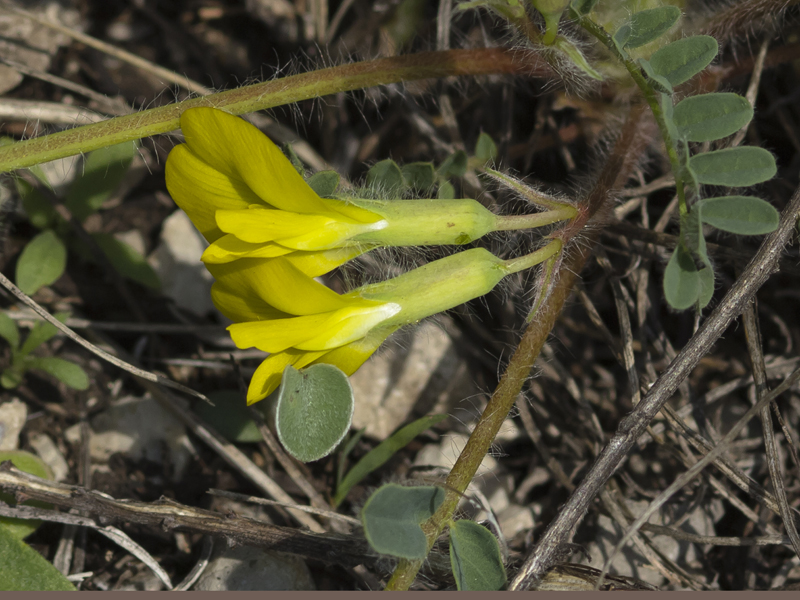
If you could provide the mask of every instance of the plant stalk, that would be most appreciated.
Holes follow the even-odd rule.
[[[533,76],[546,76],[553,73],[544,60],[498,48],[434,51],[354,63],[309,72],[242,87],[99,122],[9,145],[0,148],[0,173],[86,152],[120,143],[177,130],[180,126],[180,113],[192,107],[214,107],[238,115],[347,91],[407,81],[454,76],[471,76],[491,74],[525,74]]]

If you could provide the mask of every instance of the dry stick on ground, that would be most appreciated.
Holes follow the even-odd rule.
[[[74,508],[97,517],[92,519],[29,507],[19,507],[17,515],[24,518],[35,518],[99,528],[114,522],[127,522],[145,525],[165,531],[184,531],[197,532],[227,539],[230,543],[289,553],[348,566],[355,566],[362,563],[373,566],[378,559],[363,539],[323,533],[314,533],[304,529],[278,526],[253,519],[214,512],[164,500],[153,503],[115,499],[108,495],[76,486],[61,484],[41,479],[15,469],[9,460],[0,465],[0,489],[15,494],[17,502],[34,499],[69,508]]]
[[[770,406],[766,404],[760,412],[769,472],[785,529],[791,541],[796,554],[800,556],[800,539],[788,501],[780,461],[777,443],[772,425]],[[743,315],[747,344],[751,359],[757,400],[761,400],[768,390],[765,362],[762,350],[760,329],[756,315],[756,298],[747,305]]]
[[[573,533],[585,514],[592,500],[600,491],[653,419],[700,360],[776,269],[780,255],[793,233],[800,209],[800,189],[798,189],[782,215],[778,229],[768,236],[746,269],[725,297],[629,416],[622,420],[616,433],[603,450],[587,475],[572,495],[534,548],[510,586],[514,590],[527,589],[549,569],[558,559],[560,547],[571,540]]]

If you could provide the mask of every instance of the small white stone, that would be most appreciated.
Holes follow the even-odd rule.
[[[19,435],[27,420],[27,405],[16,398],[10,401],[0,404],[0,450],[16,450],[19,446]]]
[[[312,590],[316,589],[308,568],[304,561],[296,557],[245,546],[227,548],[224,543],[216,541],[215,556],[192,589],[200,591],[253,591]]]
[[[60,482],[65,481],[69,473],[69,467],[63,455],[54,442],[48,435],[41,433],[34,433],[29,435],[28,441],[35,451],[38,456],[50,467],[55,481]]]
[[[90,456],[94,461],[105,463],[112,454],[119,452],[134,460],[146,459],[155,462],[162,462],[169,459],[173,469],[173,481],[179,481],[192,456],[195,452],[182,423],[161,407],[156,400],[146,397],[125,397],[90,421],[93,432],[90,438]],[[67,431],[74,436],[76,432],[79,440],[79,428],[77,432]]]
[[[174,300],[177,306],[201,316],[205,315],[215,310],[210,295],[210,289],[214,279],[199,259],[208,244],[183,211],[177,210],[163,222],[159,245],[147,260],[161,279],[163,293]]]

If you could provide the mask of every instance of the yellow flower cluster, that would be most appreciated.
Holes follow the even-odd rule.
[[[375,247],[467,243],[492,231],[526,226],[518,218],[496,216],[474,200],[380,200],[321,198],[312,190],[278,148],[265,135],[244,120],[213,108],[194,108],[182,113],[181,126],[186,142],[173,148],[166,163],[166,187],[210,244],[201,258],[215,279],[211,296],[218,309],[235,323],[228,328],[238,348],[257,348],[270,354],[252,377],[247,396],[248,405],[261,400],[277,388],[287,365],[299,368],[322,362],[334,365],[349,375],[356,371],[394,330],[488,293],[505,275],[538,264],[560,251],[560,241],[554,240],[533,255],[505,262],[483,249],[471,249],[431,263],[390,280],[365,286],[341,295],[312,279]],[[567,217],[556,213],[548,222]]]

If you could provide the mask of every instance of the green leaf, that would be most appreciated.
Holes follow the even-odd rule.
[[[556,48],[565,54],[572,61],[574,65],[588,76],[596,80],[601,81],[605,78],[591,66],[579,48],[574,44],[565,36],[557,36],[551,47]],[[623,50],[623,56],[628,56]]]
[[[301,176],[304,176],[304,171],[305,171],[303,163],[295,151],[291,143],[287,142],[281,146],[282,153],[288,158],[295,169]]]
[[[771,153],[762,148],[745,146],[720,150],[692,156],[689,163],[699,183],[732,187],[739,187],[750,186],[770,179],[776,174],[777,170],[774,158]]]
[[[402,175],[407,186],[412,189],[420,191],[428,190],[433,187],[435,180],[435,171],[432,162],[415,162],[407,164],[402,167]]]
[[[712,299],[715,287],[714,284],[714,273],[712,268],[709,266],[698,270],[698,282],[699,286],[698,301],[697,305],[700,309],[705,308]]]
[[[777,210],[769,203],[759,198],[743,196],[727,196],[714,198],[704,199],[696,204],[693,210],[699,210],[702,221],[720,230],[743,235],[759,235],[772,232],[778,227],[780,216]]]
[[[646,75],[652,86],[656,91],[667,94],[672,94],[673,90],[672,86],[666,78],[655,73],[650,62],[644,59],[638,59],[638,63]]]
[[[14,389],[22,382],[24,375],[24,371],[19,367],[13,366],[3,371],[0,375],[0,385],[6,389]]]
[[[484,163],[495,160],[497,153],[497,147],[491,136],[484,132],[481,132],[476,143],[474,155]]]
[[[753,116],[753,110],[747,99],[736,94],[730,93],[710,93],[687,97],[675,106],[673,118],[681,137],[693,142],[702,142],[715,140],[723,138],[736,132],[749,123]]]
[[[81,390],[86,390],[89,386],[89,380],[88,376],[82,367],[72,362],[56,357],[30,357],[25,360],[24,364],[29,368],[43,371],[51,375],[72,389]]]
[[[11,347],[12,352],[16,352],[19,346],[19,331],[17,326],[13,319],[12,319],[4,312],[0,312],[0,336],[8,342]]]
[[[20,356],[23,357],[31,353],[34,349],[50,340],[59,333],[59,329],[47,321],[41,320],[35,323],[21,347],[19,351]],[[69,315],[67,312],[60,312],[53,315],[59,321],[64,322]]]
[[[420,525],[434,514],[444,500],[444,490],[434,486],[406,487],[395,484],[387,484],[378,489],[366,502],[361,515],[365,536],[372,547],[379,553],[410,559],[423,559],[427,553],[427,542]]]
[[[58,218],[58,214],[55,208],[49,200],[37,189],[23,179],[16,178],[16,187],[20,196],[22,206],[26,213],[32,225],[39,229],[46,229],[53,226]]]
[[[32,295],[42,287],[53,283],[60,278],[66,267],[67,252],[63,243],[53,230],[48,229],[40,233],[29,242],[22,252],[16,266],[16,279],[17,285],[25,294]]]
[[[660,105],[664,116],[664,120],[671,138],[675,142],[679,141],[677,128],[675,125],[673,116],[674,110],[673,100],[671,95],[666,93],[660,93],[659,97],[660,101]],[[687,152],[684,156],[688,157],[689,155]],[[688,144],[685,147],[688,151]]]
[[[333,501],[333,506],[338,506],[344,499],[351,488],[357,484],[369,474],[384,464],[398,451],[409,443],[418,435],[427,429],[447,418],[447,415],[433,415],[420,418],[400,429],[385,440],[363,457],[347,474],[338,486]]]
[[[344,475],[344,471],[347,464],[347,458],[366,431],[366,427],[362,427],[351,435],[342,445],[339,455],[339,459],[337,465],[337,475],[336,479],[337,483],[337,488],[341,483]]]
[[[468,158],[465,152],[460,149],[449,156],[443,161],[438,170],[439,175],[444,178],[457,177],[462,177],[465,175],[468,165]]]
[[[308,178],[307,183],[318,196],[323,197],[332,197],[336,190],[340,182],[340,176],[336,171],[330,170],[316,172]]]
[[[345,436],[351,424],[354,407],[353,391],[348,378],[342,371],[334,366],[320,363],[300,371],[288,365],[284,371],[277,401],[275,423],[278,436],[287,451],[300,461],[308,462],[320,459],[331,453]]]
[[[642,11],[633,14],[626,23],[621,26],[614,35],[615,42],[625,48],[636,48],[652,42],[668,31],[677,21],[680,17],[681,13],[680,9],[674,6],[664,6]]]
[[[367,185],[372,188],[380,190],[389,195],[396,195],[402,192],[404,185],[402,173],[400,167],[392,159],[386,159],[377,163],[370,168],[367,174]]]
[[[706,266],[711,266],[706,247],[702,224],[700,217],[700,211],[693,209],[687,214],[682,216],[680,224],[681,230],[681,236],[686,243],[688,249],[701,259]]]
[[[113,267],[123,276],[144,286],[157,290],[161,288],[161,283],[156,273],[147,261],[145,257],[129,245],[110,234],[102,233],[96,233],[91,236],[104,253]]]
[[[437,197],[439,199],[455,199],[455,188],[450,182],[444,181],[439,186]]]
[[[262,441],[262,437],[258,427],[249,414],[244,396],[238,390],[222,390],[208,393],[208,398],[213,402],[213,406],[205,402],[198,402],[193,409],[203,420],[212,425],[222,435],[231,442],[240,443],[253,443]]]
[[[459,591],[495,591],[500,590],[505,586],[507,581],[505,569],[497,540],[491,532],[476,522],[469,520],[460,520],[450,523],[450,557],[452,569],[456,582]]]
[[[665,78],[674,86],[684,83],[703,70],[712,62],[718,51],[718,43],[713,37],[701,35],[684,38],[671,43],[654,52],[650,58],[650,62],[655,73]]]
[[[129,167],[138,149],[138,142],[126,142],[91,152],[87,156],[83,166],[83,172],[70,187],[64,201],[65,205],[76,219],[82,222],[90,215],[98,210],[102,205],[118,187]]]
[[[75,587],[55,567],[32,548],[9,532],[7,528],[0,527],[0,575],[0,590],[5,591],[75,591]]]
[[[53,474],[49,466],[38,457],[28,452],[16,450],[0,451],[0,462],[11,461],[14,466],[21,471],[46,479],[53,480]],[[5,529],[18,539],[23,539],[35,531],[41,525],[41,520],[0,517],[0,529]],[[23,501],[21,505],[49,509],[53,508],[51,504],[38,501]],[[13,494],[0,493],[0,501],[13,506],[15,502]]]
[[[676,248],[666,267],[663,282],[665,297],[670,306],[678,310],[684,310],[696,305],[700,292],[700,279],[693,259],[690,252],[680,243]]]
[[[587,15],[592,11],[598,0],[572,0],[571,5],[572,8],[577,14],[582,16]]]

